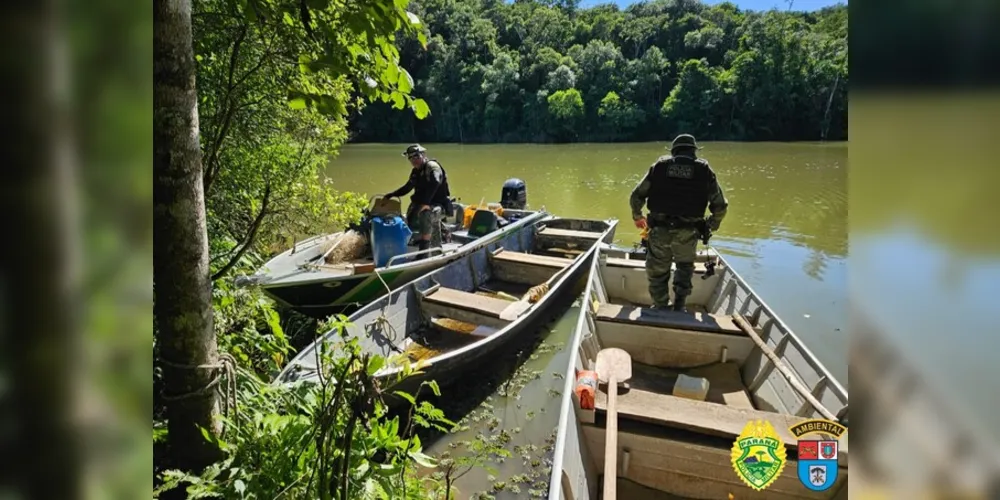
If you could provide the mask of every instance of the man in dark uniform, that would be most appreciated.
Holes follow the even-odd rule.
[[[672,308],[678,311],[686,311],[685,303],[692,290],[692,280],[698,240],[707,237],[718,229],[727,211],[728,203],[712,169],[707,161],[696,156],[698,147],[694,137],[683,133],[675,138],[671,146],[671,154],[659,157],[630,195],[630,206],[636,227],[642,229],[649,228],[646,267],[649,284],[649,292],[656,308]],[[675,302],[668,306],[671,262],[677,263],[673,285]],[[642,210],[644,203],[649,211],[648,218],[643,216]],[[706,207],[711,211],[711,217],[704,218]]]
[[[410,176],[406,184],[398,189],[384,196],[389,197],[399,197],[413,191],[406,217],[407,222],[414,234],[420,250],[442,246],[442,232],[441,217],[447,204],[450,204],[450,191],[445,170],[436,159],[427,159],[426,149],[418,144],[412,144],[401,154],[409,160],[412,167]]]

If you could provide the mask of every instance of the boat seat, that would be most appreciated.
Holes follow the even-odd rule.
[[[789,428],[811,419],[791,415],[747,408],[739,406],[687,399],[666,394],[631,387],[626,391],[619,390],[616,402],[619,426],[622,420],[632,420],[707,435],[722,437],[732,442],[740,435],[746,423],[755,420],[768,420],[779,435],[789,452],[789,457],[794,457],[797,449],[797,438],[792,435]],[[601,385],[595,396],[595,409],[598,414],[606,415],[607,405],[606,387]],[[839,440],[838,461],[843,467],[848,465],[848,443],[846,437]]]
[[[605,303],[600,305],[595,316],[595,321],[601,321],[667,328],[742,336],[747,336],[733,321],[731,316],[699,313],[683,312]]]
[[[423,309],[434,316],[450,318],[474,324],[501,328],[509,322],[499,318],[502,312],[514,302],[511,301],[444,287],[440,287],[423,297]]]
[[[604,233],[598,232],[581,231],[546,227],[538,232],[536,236],[536,245],[540,248],[552,248],[554,247],[567,249],[588,248],[594,244]]]
[[[532,254],[512,251],[503,250],[493,256],[495,261],[508,262],[522,264],[527,264],[548,267],[555,269],[561,269],[572,264],[574,259]]]
[[[575,238],[588,239],[596,241],[603,234],[599,232],[594,232],[571,230],[547,227],[538,232],[539,235],[549,237],[556,237]]]
[[[497,280],[509,283],[532,286],[538,285],[545,282],[557,272],[573,263],[573,259],[502,250],[496,254],[491,256],[492,277]]]
[[[624,267],[642,269],[646,267],[645,260],[639,259],[634,259],[612,258],[610,257],[606,259],[606,265],[614,267]],[[695,274],[703,274],[707,272],[707,268],[705,262],[695,262],[694,271]]]

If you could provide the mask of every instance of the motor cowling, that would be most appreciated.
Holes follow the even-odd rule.
[[[500,202],[501,206],[506,209],[523,210],[527,207],[527,196],[526,185],[524,181],[518,178],[510,178],[503,184]]]

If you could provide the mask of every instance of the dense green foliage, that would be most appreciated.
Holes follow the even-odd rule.
[[[211,256],[213,322],[221,367],[217,386],[222,394],[222,435],[204,431],[205,438],[218,445],[224,458],[203,471],[172,470],[169,452],[173,444],[162,419],[165,403],[157,389],[154,404],[155,481],[158,494],[182,488],[192,498],[421,498],[437,484],[424,484],[414,475],[415,465],[434,466],[433,461],[421,452],[420,438],[388,414],[380,393],[392,388],[375,384],[371,376],[388,360],[362,353],[355,339],[345,338],[324,357],[319,383],[289,388],[272,387],[269,382],[299,346],[332,328],[344,328],[343,322],[323,326],[291,315],[283,319],[259,289],[234,287],[232,276],[254,272],[267,256],[290,245],[293,239],[341,228],[358,218],[366,201],[356,194],[338,191],[323,174],[324,167],[346,139],[346,114],[376,99],[400,109],[408,107],[418,118],[427,114],[427,104],[411,95],[412,79],[401,66],[394,44],[395,33],[411,33],[419,42],[419,20],[399,1],[279,0],[195,1],[192,14],[209,249]],[[407,422],[448,431],[443,413],[427,403],[414,404]],[[154,367],[154,389],[162,388],[163,380]]]
[[[428,101],[432,114],[423,121],[380,104],[368,107],[352,116],[351,130],[356,141],[498,142],[513,141],[625,141],[664,140],[683,130],[704,139],[760,140],[838,140],[847,138],[847,6],[842,5],[815,12],[746,12],[727,2],[709,7],[695,0],[656,0],[633,4],[623,10],[611,4],[582,9],[572,1],[546,2],[534,0],[509,3],[496,0],[420,0],[413,10],[426,22],[422,28],[429,44],[423,51],[413,35],[398,40],[403,65],[416,77],[415,93]]]

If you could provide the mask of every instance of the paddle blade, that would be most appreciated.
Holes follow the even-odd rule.
[[[617,382],[623,382],[629,380],[632,375],[632,365],[630,355],[622,349],[618,348],[607,348],[599,351],[596,362],[596,369],[600,382],[607,382],[613,374]]]

